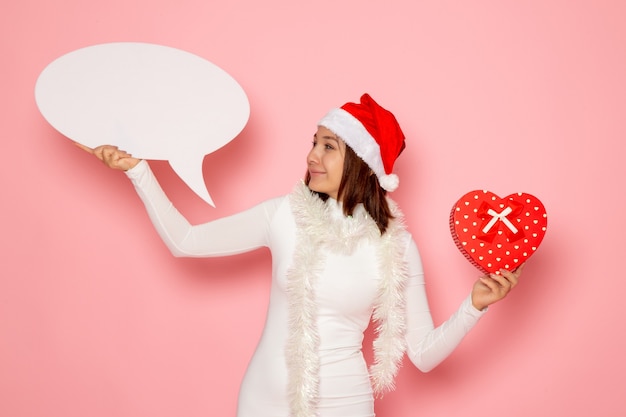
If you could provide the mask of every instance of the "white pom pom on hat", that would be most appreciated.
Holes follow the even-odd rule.
[[[360,99],[360,103],[346,103],[340,108],[332,109],[319,121],[318,125],[325,127],[337,135],[370,167],[377,177],[381,187],[388,191],[395,191],[400,183],[397,175],[393,173],[393,165],[405,146],[405,137],[394,115],[379,105],[366,92]]]

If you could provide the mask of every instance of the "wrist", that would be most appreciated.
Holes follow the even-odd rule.
[[[489,306],[485,304],[477,302],[474,298],[474,296],[472,296],[471,299],[471,303],[474,308],[479,311],[483,311]]]

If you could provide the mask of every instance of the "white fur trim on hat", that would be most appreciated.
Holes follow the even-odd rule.
[[[399,180],[398,176],[392,173],[386,174],[381,156],[380,147],[376,141],[367,130],[360,121],[347,111],[340,108],[331,109],[317,124],[330,130],[338,136],[370,167],[377,177],[382,188],[388,191],[394,191],[399,186]]]

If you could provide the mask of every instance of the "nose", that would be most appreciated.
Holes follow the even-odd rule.
[[[313,146],[309,152],[307,156],[307,164],[310,165],[319,163],[319,157],[316,151],[317,146]]]

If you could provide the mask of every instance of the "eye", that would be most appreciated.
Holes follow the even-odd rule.
[[[325,149],[329,150],[333,150],[335,149],[331,144],[327,143],[326,145],[325,143]]]

